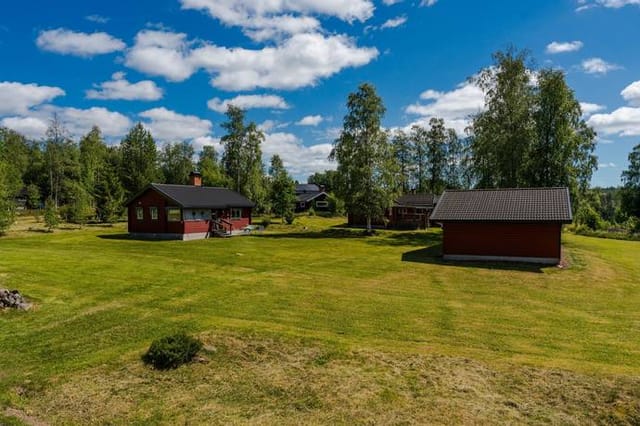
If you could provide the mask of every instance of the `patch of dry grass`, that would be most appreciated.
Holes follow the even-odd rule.
[[[47,387],[32,392],[24,417],[46,419],[53,424],[423,424],[517,423],[584,424],[638,424],[640,420],[640,379],[616,376],[590,376],[562,370],[514,366],[498,368],[466,358],[431,355],[414,355],[372,351],[337,350],[319,342],[276,338],[263,335],[205,334],[200,336],[206,345],[205,363],[195,363],[167,372],[158,372],[142,365],[135,354],[130,354],[119,369],[99,367],[76,374],[57,377]]]

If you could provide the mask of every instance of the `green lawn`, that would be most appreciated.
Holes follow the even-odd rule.
[[[640,422],[640,243],[563,235],[569,268],[443,263],[438,257],[440,232],[380,232],[375,238],[337,227],[342,220],[304,217],[294,227],[272,226],[263,235],[189,242],[132,241],[123,236],[124,228],[93,228],[49,234],[21,232],[0,239],[0,287],[17,288],[37,303],[36,309],[28,313],[0,312],[0,422],[103,423],[397,423],[501,421],[540,423]],[[165,373],[155,372],[141,365],[140,356],[154,338],[184,330],[200,337],[206,343],[206,361]]]

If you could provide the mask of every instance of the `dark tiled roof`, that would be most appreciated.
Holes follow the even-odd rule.
[[[567,188],[532,188],[527,189],[470,190],[466,191],[447,191],[441,196],[435,209],[431,216],[431,221],[488,221],[511,222],[561,222],[568,223],[572,222],[571,200]]]
[[[297,184],[295,189],[296,193],[319,192],[321,192],[319,186],[315,184]]]
[[[147,188],[152,188],[166,197],[174,201],[183,208],[208,208],[215,209],[237,207],[237,208],[254,207],[255,204],[242,195],[234,191],[225,188],[211,187],[204,187],[188,185],[152,184]]]
[[[433,207],[435,204],[435,196],[432,194],[407,194],[398,198],[395,202],[396,206],[425,207]]]

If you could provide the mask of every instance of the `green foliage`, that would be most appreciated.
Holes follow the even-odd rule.
[[[583,203],[576,213],[575,222],[578,224],[586,225],[585,226],[592,230],[598,230],[604,228],[602,219],[598,213],[591,205],[587,203]]]
[[[622,208],[628,215],[640,218],[640,144],[637,144],[629,155],[629,166],[622,174],[622,178],[624,186],[622,194]]]
[[[193,158],[195,153],[191,144],[187,142],[182,142],[173,144],[169,143],[165,144],[160,155],[160,165],[162,174],[164,175],[164,183],[186,185],[189,181],[189,175],[194,169],[194,165]]]
[[[290,212],[292,212],[296,201],[295,184],[286,170],[281,159],[278,155],[274,155],[271,160],[270,175],[271,179],[270,198],[271,205],[273,212],[283,218]]]
[[[217,154],[214,147],[210,146],[204,146],[200,154],[198,164],[198,169],[202,176],[204,186],[219,187],[231,187],[231,183],[229,178],[225,173],[221,164],[219,163]]]
[[[413,147],[409,136],[402,130],[397,130],[393,135],[391,139],[395,157],[398,164],[399,178],[398,184],[403,194],[409,192],[411,185],[413,166]]]
[[[88,202],[93,205],[99,176],[104,166],[105,159],[107,155],[107,147],[102,137],[100,129],[95,125],[88,134],[81,138],[79,145],[80,154],[81,176],[81,181],[89,197]]]
[[[142,357],[145,364],[151,365],[155,368],[160,370],[176,368],[183,364],[191,362],[195,356],[202,348],[202,342],[197,339],[182,333],[164,337],[153,341],[149,349]]]
[[[69,202],[61,214],[64,218],[66,222],[82,225],[86,224],[89,218],[94,215],[94,211],[91,207],[90,200],[90,196],[82,184],[78,183],[74,183],[70,191],[69,198],[70,196]]]
[[[56,207],[68,203],[70,198],[70,193],[73,189],[73,185],[81,180],[81,173],[80,154],[78,146],[69,136],[67,130],[55,113],[46,132],[46,137],[44,153],[44,167],[46,171],[46,179],[48,190],[48,198],[52,199]]]
[[[120,149],[122,159],[120,165],[120,179],[127,195],[130,196],[142,190],[144,187],[158,179],[157,158],[156,144],[150,132],[144,128],[142,124],[138,122],[130,131],[121,142]]]
[[[286,224],[291,225],[294,223],[295,219],[295,215],[293,211],[291,210],[287,212],[286,212],[283,218]]]
[[[382,100],[377,94],[374,86],[366,83],[359,86],[357,91],[348,95],[347,106],[348,111],[344,119],[342,133],[335,142],[332,156],[338,163],[337,171],[339,178],[338,194],[345,200],[347,212],[365,216],[367,220],[367,227],[370,231],[372,218],[382,214],[391,204],[397,193],[396,175],[397,167],[392,147],[388,140],[387,135],[381,128],[381,120],[385,112]]]
[[[45,225],[48,231],[51,232],[58,227],[59,223],[59,218],[58,209],[56,206],[54,201],[50,198],[48,198],[45,203],[44,219]]]
[[[312,206],[310,209],[309,207],[308,213],[307,211],[308,215],[309,216],[316,216],[316,213],[314,208]]]
[[[39,209],[41,201],[41,194],[40,189],[37,185],[33,184],[29,184],[26,188],[27,196],[27,207],[31,209]]]
[[[96,184],[95,197],[96,216],[102,223],[113,223],[122,215],[125,194],[118,175],[118,152],[115,150],[110,150],[104,165],[100,171]]]
[[[258,210],[265,210],[266,203],[268,198],[268,193],[264,183],[264,172],[262,162],[261,144],[264,140],[264,135],[253,121],[245,125],[245,111],[230,104],[226,113],[228,120],[221,125],[227,132],[221,139],[225,149],[222,161],[226,175],[230,178],[232,188],[258,204]]]
[[[522,176],[524,185],[534,187],[551,187],[566,186],[570,188],[573,198],[577,199],[587,191],[593,172],[597,165],[597,158],[592,154],[595,148],[595,133],[582,119],[582,111],[573,91],[566,83],[564,74],[561,70],[545,69],[538,73],[538,83],[535,93],[535,105],[533,115],[535,123],[535,136],[529,144]]]
[[[323,172],[317,172],[309,176],[307,182],[310,184],[315,184],[319,186],[323,186],[326,192],[330,192],[334,191],[337,187],[338,183],[338,175],[337,171],[331,170],[327,170]]]
[[[15,221],[15,204],[13,201],[12,190],[11,192],[7,183],[8,177],[6,171],[8,168],[4,162],[0,161],[0,235],[4,234]]]
[[[329,204],[329,209],[330,213],[334,216],[344,216],[346,212],[345,209],[345,205],[344,201],[331,192],[328,195],[327,201]]]
[[[527,63],[529,56],[527,52],[519,52],[512,48],[504,52],[498,52],[493,55],[495,65],[482,71],[473,81],[485,92],[485,110],[474,117],[471,129],[473,134],[472,145],[474,162],[473,167],[478,180],[478,186],[482,188],[505,187],[522,187],[522,166],[525,162],[529,144],[535,138],[535,125],[533,116],[534,106],[534,92]]]

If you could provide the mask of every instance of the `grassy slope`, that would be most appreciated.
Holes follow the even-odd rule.
[[[569,269],[442,264],[435,256],[440,233],[385,233],[373,238],[360,238],[358,233],[329,228],[336,221],[305,218],[291,233],[272,231],[261,236],[191,242],[148,242],[117,239],[122,229],[76,231],[26,237],[22,234],[0,240],[0,286],[18,288],[39,303],[34,313],[0,313],[0,405],[12,405],[60,422],[115,419],[179,421],[184,416],[206,421],[213,412],[216,419],[275,422],[285,418],[300,421],[348,421],[372,414],[390,422],[458,419],[462,422],[475,418],[495,420],[507,414],[514,420],[573,421],[600,409],[605,416],[640,416],[640,408],[635,403],[640,363],[640,243],[566,236],[565,243],[572,265]],[[215,351],[208,353],[210,364],[183,368],[163,376],[139,366],[139,357],[152,339],[179,329],[201,335]],[[547,400],[554,373],[563,378],[566,407]],[[422,396],[414,388],[430,377],[447,382]],[[347,395],[364,395],[362,401],[334,397],[341,386]],[[542,401],[523,410],[536,400],[536,388]],[[327,417],[329,412],[342,413],[338,418]],[[463,392],[466,381],[473,396]]]

